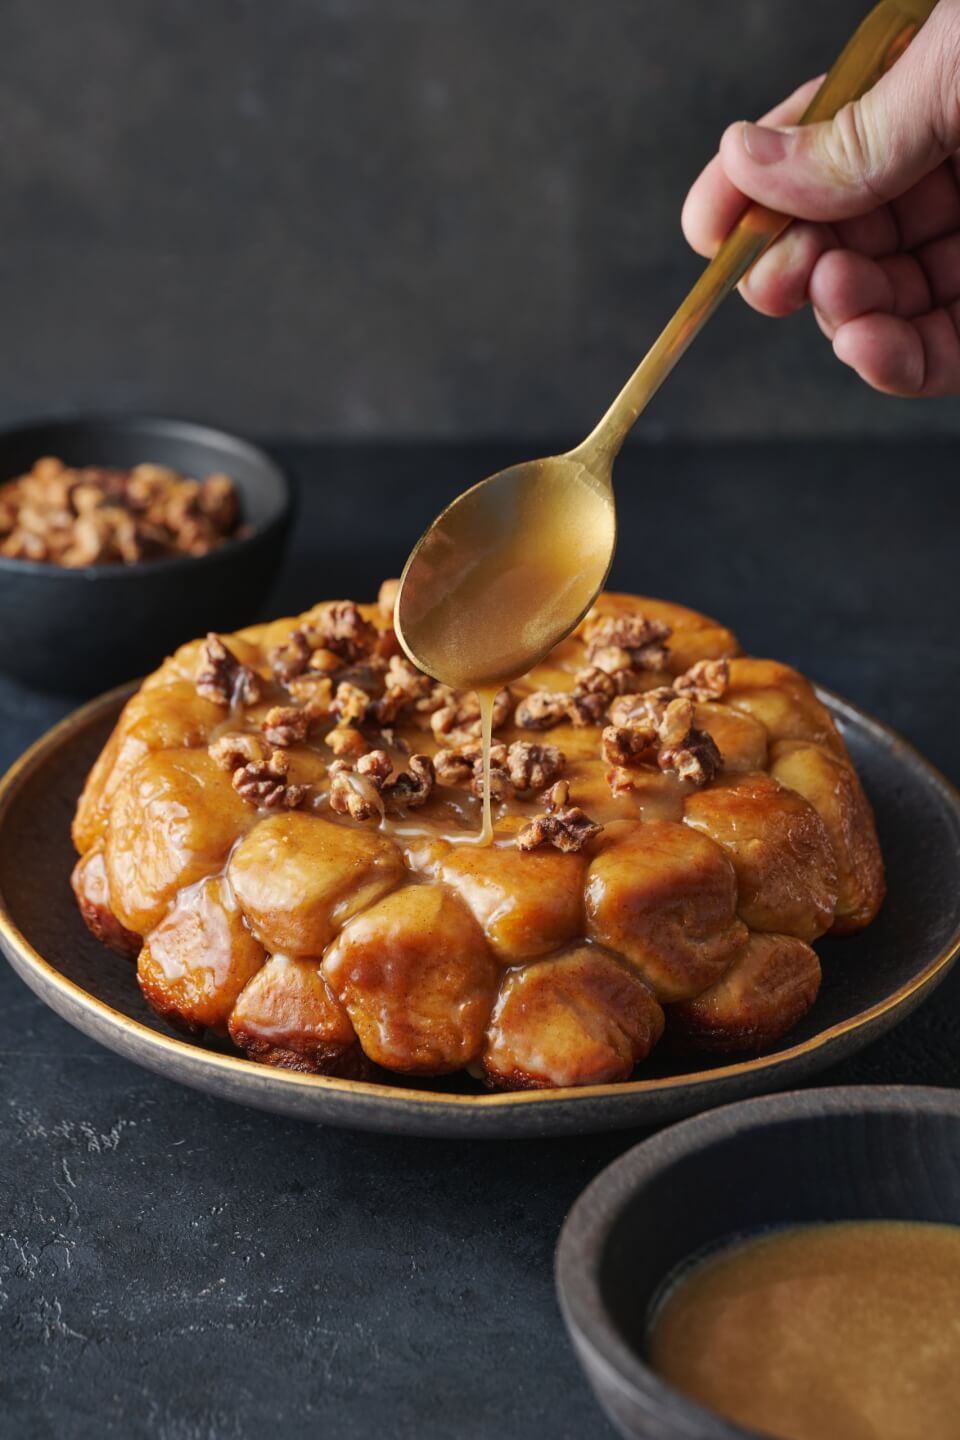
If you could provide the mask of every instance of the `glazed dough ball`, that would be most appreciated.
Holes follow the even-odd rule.
[[[161,751],[147,756],[120,783],[111,806],[105,848],[106,868],[112,907],[123,926],[144,936],[159,923],[178,890],[219,870],[235,840],[256,820],[256,813],[231,787],[229,778],[210,758],[205,750]]]
[[[821,818],[807,801],[764,773],[727,777],[687,798],[684,822],[717,842],[729,855],[737,875],[739,915],[751,928],[786,933],[810,941],[831,927],[837,898],[837,868],[830,840]]]
[[[813,685],[801,674],[787,665],[771,660],[740,657],[731,660],[729,683],[724,695],[724,703],[748,713],[764,725],[771,741],[783,739],[806,739],[824,745],[839,755],[845,756],[845,747],[829,712],[817,697]]]
[[[259,822],[234,851],[229,864],[229,880],[254,933],[269,950],[300,956],[320,956],[345,921],[396,885],[404,873],[403,859],[395,843],[376,831],[341,824],[299,811],[283,811]]]
[[[362,1078],[367,1067],[348,1017],[325,983],[317,959],[296,959],[283,955],[273,955],[243,989],[230,1016],[229,1031],[232,1041],[253,1060],[283,1068],[312,1073],[335,1074],[351,1078]]]
[[[587,860],[582,854],[565,854],[547,847],[525,854],[510,843],[488,847],[447,847],[435,869],[436,877],[457,892],[482,928],[493,951],[506,964],[538,957],[583,934],[583,883]]]
[[[217,875],[179,892],[173,907],[145,941],[138,960],[138,979],[144,995],[155,1010],[170,1021],[193,1031],[208,1028],[225,1035],[227,1022],[239,994],[264,963],[267,954],[251,934],[225,880]]]
[[[440,1074],[460,1069],[479,1054],[496,992],[499,969],[486,944],[481,929],[461,900],[437,885],[410,885],[387,896],[346,925],[324,958],[322,970],[332,990],[346,1008],[367,1057],[384,1067],[405,1073]]]
[[[780,741],[773,747],[770,774],[785,786],[804,796],[821,817],[831,840],[838,867],[838,897],[833,933],[847,933],[863,928],[875,917],[885,894],[884,870],[872,810],[852,765],[821,746],[799,741]]]
[[[599,853],[589,866],[586,887],[587,935],[627,958],[660,1001],[667,1002],[695,995],[719,978],[746,936],[746,926],[736,918],[737,885],[732,864],[720,847],[688,826],[665,820],[645,823],[617,822],[599,838]]]
[[[752,716],[729,705],[713,702],[702,702],[695,705],[694,716],[695,726],[711,735],[721,752],[724,772],[747,772],[765,769],[767,762],[767,732],[765,726]]]
[[[820,964],[812,947],[795,937],[770,933],[752,933],[721,980],[697,997],[667,1008],[668,1035],[682,1046],[707,1051],[736,1051],[759,1050],[774,1043],[806,1014],[816,999],[820,983]]]
[[[663,1012],[651,992],[627,966],[599,946],[579,945],[571,950],[510,972],[504,979],[489,1030],[482,1062],[487,1078],[496,1088],[517,1089],[609,1083],[626,1079],[651,1050],[663,1032]]]
[[[179,681],[150,691],[141,690],[128,701],[107,744],[90,773],[79,802],[73,826],[74,842],[81,854],[103,835],[107,822],[110,803],[121,781],[147,754],[162,750],[205,746],[212,731],[224,721],[224,709],[197,694],[194,684]]]
[[[112,910],[102,842],[98,843],[78,860],[71,877],[71,885],[85,923],[96,938],[118,953],[130,957],[136,957],[141,947],[141,937],[125,928],[117,919]]]

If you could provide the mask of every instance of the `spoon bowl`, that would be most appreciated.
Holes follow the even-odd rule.
[[[606,581],[616,544],[616,518],[610,469],[577,452],[514,465],[465,491],[438,517],[414,548],[403,573],[395,614],[396,632],[408,656],[425,672],[450,685],[484,689],[513,679],[540,661],[582,619]]]

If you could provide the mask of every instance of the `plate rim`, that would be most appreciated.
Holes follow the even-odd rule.
[[[905,1015],[944,978],[960,954],[960,921],[937,955],[887,997],[785,1049],[704,1070],[693,1070],[676,1075],[576,1087],[462,1094],[305,1073],[258,1065],[245,1057],[221,1053],[159,1031],[117,1010],[66,976],[37,950],[14,922],[6,898],[0,888],[0,946],[12,968],[45,1004],[99,1042],[114,1050],[101,1031],[130,1041],[119,1052],[145,1065],[139,1051],[149,1052],[161,1071],[190,1085],[196,1082],[181,1075],[184,1066],[196,1066],[237,1082],[242,1091],[261,1088],[264,1082],[291,1095],[343,1095],[355,1104],[386,1105],[407,1111],[432,1106],[464,1113],[551,1107],[638,1095],[657,1096],[684,1087],[698,1092],[744,1076],[765,1079],[812,1054],[854,1032],[875,1030],[877,1023],[905,1008]],[[31,744],[0,778],[0,833],[17,794],[33,773],[75,733],[82,731],[124,703],[143,683],[137,679],[102,693],[67,714]],[[896,730],[830,689],[817,684],[816,692],[833,714],[864,727],[890,749],[900,752],[935,785],[960,828],[960,790]],[[52,1005],[51,993],[62,999],[65,1009]],[[80,1017],[89,1018],[90,1029],[80,1023]],[[253,1096],[243,1095],[247,1103],[257,1103]]]

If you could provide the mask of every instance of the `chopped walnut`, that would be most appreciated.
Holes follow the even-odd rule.
[[[659,728],[660,746],[657,762],[663,771],[672,770],[683,780],[688,780],[699,787],[709,784],[722,770],[722,756],[714,740],[708,733],[695,728],[693,701],[683,696],[673,700],[667,708]]]
[[[274,747],[289,747],[306,741],[312,717],[307,707],[285,706],[274,706],[267,713],[260,727],[267,741]]]
[[[575,727],[581,728],[603,724],[609,701],[600,691],[582,692],[575,689],[568,697],[568,714]]]
[[[339,656],[344,664],[354,664],[370,655],[378,640],[377,628],[363,617],[357,605],[351,601],[337,601],[323,606],[310,616],[309,629],[313,649],[323,648]]]
[[[302,803],[309,791],[308,785],[288,783],[288,759],[281,750],[274,750],[267,760],[253,761],[235,770],[232,781],[234,789],[248,802],[258,807],[274,809],[282,808],[295,809]]]
[[[603,827],[594,822],[578,807],[567,806],[552,813],[536,817],[525,824],[517,834],[516,845],[521,851],[532,851],[545,843],[563,852],[576,852],[581,850],[585,844],[599,834]]]
[[[673,688],[676,694],[701,703],[720,700],[724,694],[729,683],[730,668],[728,659],[706,659],[696,662],[686,673],[674,679]]]
[[[596,695],[601,696],[608,704],[613,701],[619,692],[614,678],[600,667],[593,666],[580,670],[575,677],[575,683],[574,694],[579,696]]]
[[[633,671],[632,657],[630,651],[618,646],[593,647],[590,654],[593,667],[610,677],[619,688],[619,676]]]
[[[557,780],[565,764],[565,757],[562,751],[556,746],[524,741],[518,741],[511,744],[506,754],[506,773],[514,789],[519,792],[545,789]]]
[[[205,554],[238,532],[239,507],[232,481],[224,475],[213,475],[199,483],[163,466],[139,465],[130,470],[95,466],[73,469],[51,456],[37,461],[30,472],[0,486],[0,553],[72,568],[103,563],[134,563],[169,554]]]
[[[431,727],[436,738],[448,746],[456,748],[481,738],[481,720],[479,698],[474,692],[464,695],[454,692],[454,697],[450,702],[434,711],[430,719]],[[492,709],[492,728],[495,733],[509,717],[513,701],[511,691],[504,686],[495,696]]]
[[[568,805],[570,797],[570,788],[569,783],[565,778],[555,782],[542,796],[542,801],[547,812],[552,814],[564,809]]]
[[[248,764],[268,759],[270,751],[264,740],[258,735],[238,732],[225,734],[208,746],[208,754],[220,768],[232,772]]]
[[[614,671],[629,668],[652,670],[662,669],[666,662],[667,652],[665,642],[671,634],[670,626],[661,621],[635,615],[599,617],[589,622],[585,629],[585,637],[589,661],[607,671],[609,663],[614,662]],[[620,664],[618,658],[603,653],[617,649],[627,654],[627,665]]]
[[[329,768],[330,784],[329,798],[330,806],[336,813],[348,814],[355,820],[364,821],[375,817],[379,819],[383,817],[384,809],[378,786],[372,777],[355,774],[345,760],[335,760]]]
[[[202,646],[195,681],[197,691],[203,697],[223,706],[243,706],[257,704],[261,694],[261,682],[255,672],[242,664],[217,633],[210,632]]]
[[[388,812],[421,807],[429,797],[435,784],[434,762],[427,755],[413,754],[408,758],[407,768],[383,786],[381,793]]]
[[[635,788],[635,773],[623,767],[614,767],[606,773],[606,779],[613,798],[620,798]]]
[[[392,578],[383,581],[379,589],[377,602],[379,611],[384,618],[393,621],[396,600],[400,586],[400,578]]]
[[[317,673],[325,676],[329,676],[344,668],[344,662],[336,653],[322,646],[319,646],[311,650],[307,663],[307,674]]]
[[[288,681],[286,686],[292,698],[301,702],[308,708],[312,719],[319,719],[329,715],[332,709],[333,691],[332,682],[328,676],[308,672]]]
[[[311,656],[311,647],[305,631],[298,627],[293,630],[283,644],[272,648],[269,652],[268,659],[277,678],[286,683],[301,675],[306,669]]]
[[[472,778],[474,771],[474,759],[461,750],[450,748],[441,748],[434,757],[435,775],[438,784],[445,786],[457,786],[467,784]]]
[[[356,773],[365,777],[375,784],[379,790],[388,779],[392,771],[392,762],[388,754],[382,750],[372,750],[358,759],[355,769]]]
[[[357,730],[351,727],[335,727],[326,735],[326,743],[338,759],[356,759],[366,754],[370,748],[362,734]]]
[[[349,725],[364,720],[370,703],[370,697],[365,691],[345,680],[338,685],[333,699],[332,710],[341,726]]]
[[[403,709],[416,701],[429,697],[434,684],[429,676],[425,675],[404,656],[395,655],[390,657],[386,673],[384,694],[373,705],[373,712],[380,724],[389,724],[396,719]]]
[[[374,750],[361,757],[353,770],[342,760],[335,761],[330,768],[331,783],[330,800],[332,808],[340,813],[348,813],[355,819],[362,820],[383,815],[385,810],[391,812],[419,807],[428,799],[434,784],[434,768],[432,760],[424,755],[410,755],[407,769],[391,780],[392,762],[385,751]]]
[[[675,698],[671,687],[659,687],[647,691],[623,695],[613,702],[609,710],[609,720],[613,725],[643,728],[648,724],[658,726],[668,705]]]
[[[608,726],[603,730],[601,740],[602,759],[613,766],[624,767],[645,763],[657,763],[658,735],[656,726],[651,722],[643,726]]]
[[[423,698],[414,702],[414,709],[419,713],[430,715],[438,711],[448,708],[456,703],[457,692],[445,684],[435,683]]]
[[[536,691],[524,698],[517,707],[515,714],[515,722],[519,727],[529,729],[544,729],[549,728],[569,718],[569,709],[570,695],[564,692]]]

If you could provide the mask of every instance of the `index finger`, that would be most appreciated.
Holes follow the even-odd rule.
[[[727,178],[716,154],[693,183],[682,209],[681,224],[684,235],[691,247],[699,254],[707,258],[712,257],[748,206],[749,201]],[[821,76],[807,82],[760,119],[759,124],[788,125],[798,122],[825,77]]]

